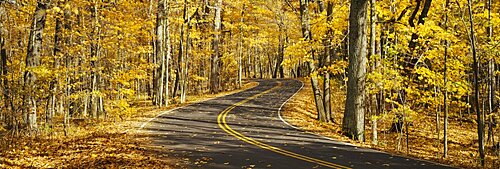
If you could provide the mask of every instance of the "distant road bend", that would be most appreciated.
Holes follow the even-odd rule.
[[[163,145],[174,150],[174,154],[191,159],[189,168],[270,168],[297,169],[302,168],[306,169],[313,168],[339,168],[343,169],[352,168],[450,168],[450,167],[429,162],[401,157],[370,149],[360,148],[347,144],[300,131],[286,124],[279,118],[278,110],[282,104],[295,94],[302,86],[302,82],[295,80],[258,80],[259,86],[237,93],[189,105],[163,114],[150,121],[142,130],[153,134],[154,144]]]

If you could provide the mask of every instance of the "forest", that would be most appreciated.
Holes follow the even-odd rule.
[[[312,87],[310,92],[316,120],[322,124],[339,126],[348,138],[377,147],[380,143],[377,139],[382,132],[397,133],[399,151],[408,150],[408,132],[423,121],[433,129],[429,134],[437,144],[439,158],[447,158],[448,151],[455,151],[448,146],[450,136],[459,135],[448,130],[448,120],[463,122],[475,130],[474,143],[466,146],[475,148],[474,154],[465,154],[463,158],[474,158],[478,165],[490,167],[499,166],[500,146],[500,92],[500,68],[500,1],[494,0],[242,0],[235,1],[208,0],[0,0],[0,133],[0,137],[36,137],[40,135],[71,135],[71,128],[75,121],[125,121],[142,112],[141,105],[145,104],[160,108],[184,104],[189,101],[189,97],[230,91],[242,88],[249,79],[303,79]],[[337,88],[345,99],[341,109],[334,108]],[[377,124],[389,123],[389,127],[377,128]]]

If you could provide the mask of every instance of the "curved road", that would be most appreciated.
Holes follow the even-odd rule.
[[[301,82],[294,80],[260,80],[258,86],[248,90],[186,106],[163,114],[151,120],[147,125],[143,126],[142,130],[153,134],[154,144],[168,147],[176,155],[189,158],[189,168],[307,168],[444,168],[450,167],[429,162],[406,158],[369,149],[360,148],[344,143],[324,138],[297,130],[284,123],[278,116],[278,108],[298,91],[303,86]]]

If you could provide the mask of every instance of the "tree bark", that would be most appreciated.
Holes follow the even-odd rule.
[[[239,37],[240,39],[239,43],[238,56],[238,87],[241,88],[242,86],[242,66],[243,48],[244,41],[243,36],[243,32],[244,16],[245,4],[242,5],[242,6],[240,22],[239,31]]]
[[[367,21],[367,12],[368,0],[351,0],[349,20],[349,55],[348,78],[347,98],[346,102],[342,128],[346,135],[356,140],[364,141],[364,125],[365,103],[365,83],[366,75],[367,53],[367,38],[366,36],[367,32],[366,27]]]
[[[323,94],[320,87],[316,73],[312,73],[317,70],[315,63],[312,61],[308,61],[307,63],[311,73],[311,81],[316,107],[318,114],[318,120],[321,122],[325,122],[327,121],[325,113],[324,102],[323,100],[324,98]],[[310,24],[310,19],[308,5],[309,7],[309,0],[300,0],[300,8],[301,22],[301,26],[303,37],[305,41],[309,41],[312,40],[312,34]],[[314,55],[314,51],[311,51],[311,55]]]
[[[447,137],[448,129],[448,100],[447,102],[448,97],[448,93],[447,82],[448,84],[447,73],[448,73],[447,66],[448,55],[449,41],[445,39],[444,54],[444,90],[445,90],[443,103],[444,115],[444,127],[443,125],[444,130],[443,133],[444,135],[443,140],[444,138],[443,157],[445,158],[447,157],[448,147],[448,135]],[[448,31],[448,11],[446,11],[444,24],[445,30],[446,31]],[[445,10],[449,8],[449,0],[446,0]]]
[[[66,99],[60,99],[61,105],[61,110],[63,113],[63,123],[64,135],[67,136],[67,130],[69,127],[69,114],[73,114],[74,108],[74,103],[69,100],[69,98],[73,91],[71,86],[70,85],[66,85],[65,88],[65,94],[62,96]],[[69,75],[69,70],[71,67],[71,63],[72,59],[70,54],[68,53],[70,52],[65,52],[64,59],[65,59],[64,63],[66,68],[65,76],[66,84],[71,84],[72,84],[72,79]],[[71,13],[70,9],[65,9],[64,12],[64,29],[67,31],[71,31],[72,27],[72,25],[70,21]],[[66,35],[64,39],[65,39],[65,44],[72,44],[72,40],[71,36]],[[65,104],[68,107],[66,111],[64,109]],[[70,1],[66,1],[66,3],[70,3]]]
[[[59,90],[58,81],[57,77],[53,77],[53,78],[50,83],[50,97],[47,105],[46,118],[46,125],[51,128],[52,128],[52,117],[54,116],[55,112],[56,111],[58,94]],[[62,21],[62,17],[61,15],[56,13],[56,18],[54,38],[54,47],[53,51],[54,63],[53,68],[57,70],[58,69],[60,65],[60,61],[59,54],[61,53],[62,49],[62,26],[63,28]],[[61,3],[58,3],[59,7]]]
[[[180,63],[181,79],[181,89],[180,102],[183,103],[186,101],[186,96],[188,84],[188,63],[189,53],[190,37],[189,39],[190,33],[190,17],[187,13],[189,9],[188,6],[188,1],[186,0],[184,2],[184,12],[183,16],[184,22],[181,27],[181,37],[179,38],[183,39],[184,29],[182,28],[186,27],[186,39],[184,55],[179,57],[181,58]],[[179,42],[182,43],[182,40]]]
[[[217,0],[215,6],[214,30],[214,32],[215,32],[212,46],[213,44],[213,51],[214,53],[211,59],[211,70],[210,85],[210,89],[211,93],[217,93],[220,91],[219,78],[219,63],[220,65],[219,57],[220,53],[219,48],[220,41],[221,25],[221,16],[222,0]]]
[[[324,98],[323,102],[325,110],[326,120],[327,122],[331,122],[335,119],[332,118],[331,103],[331,98],[330,100],[331,95],[330,78],[331,75],[328,69],[325,71],[324,84]],[[334,55],[334,51],[332,46],[333,40],[333,31],[330,27],[327,32],[327,38],[325,48],[326,53],[325,60],[325,64],[328,68],[331,64],[332,55]],[[333,2],[329,1],[327,4],[327,24],[332,24],[333,16]]]
[[[324,9],[325,9],[323,0],[316,0],[316,1],[318,5],[319,11],[320,13],[324,11]]]
[[[479,144],[478,149],[480,156],[480,161],[482,166],[484,166],[484,159],[485,155],[484,144],[484,117],[481,111],[480,112],[479,97],[479,64],[477,56],[476,42],[475,35],[474,22],[473,17],[472,4],[471,0],[468,0],[469,21],[470,23],[470,35],[469,40],[470,38],[471,47],[473,58],[473,63],[474,85],[474,101],[475,103],[474,108],[476,112],[477,117],[478,135],[478,142]]]
[[[170,42],[170,37],[168,14],[169,6],[168,4],[170,2],[167,0],[163,0],[164,8],[164,15],[166,15],[162,18],[164,19],[164,24],[163,28],[164,34],[162,38],[166,41],[164,41],[165,45],[164,46],[166,49],[165,55],[166,59],[164,64],[165,68],[165,75],[164,84],[165,88],[162,94],[163,95],[164,95],[163,99],[165,107],[166,106],[168,106],[169,102],[169,88],[170,70],[170,66],[169,66],[171,55],[171,50],[172,50]]]
[[[376,55],[376,23],[377,17],[376,12],[377,14],[376,7],[376,0],[370,0],[370,23],[370,57],[374,55]],[[376,145],[378,144],[377,125],[377,119],[378,118],[372,117],[372,143]],[[379,59],[377,59],[373,65],[373,67],[372,71],[375,71],[378,66],[379,66]],[[377,94],[373,94],[375,95],[370,97],[374,100],[379,104],[379,102],[377,98],[378,93]],[[375,116],[380,112],[375,111]],[[379,106],[375,106],[375,109],[378,110],[377,107]],[[372,103],[372,101],[369,102]]]
[[[284,54],[285,42],[284,35],[285,33],[283,21],[282,22],[283,17],[281,15],[280,17],[280,23],[278,24],[279,28],[279,38],[278,51],[277,60],[273,74],[273,78],[277,78],[279,74],[279,76],[280,78],[284,78],[284,72],[283,68],[282,63],[284,59]]]
[[[90,97],[91,95],[90,104],[91,102],[90,107],[91,114],[93,118],[99,118],[98,106],[99,100],[99,95],[97,94],[99,90],[98,85],[98,66],[97,64],[99,52],[99,43],[100,37],[99,39],[100,33],[98,3],[98,1],[94,0],[93,5],[91,9],[92,21],[93,30],[92,31],[92,37],[90,46],[91,50],[90,49],[91,75],[91,86]]]
[[[0,80],[3,87],[2,89],[2,93],[4,104],[5,114],[3,114],[4,121],[5,121],[7,125],[12,126],[13,124],[12,125],[13,120],[10,120],[14,117],[7,117],[7,112],[9,112],[9,107],[12,103],[11,101],[9,104],[9,86],[7,77],[6,77],[8,72],[7,61],[7,50],[5,47],[4,31],[3,22],[0,22],[0,75],[1,79]],[[1,4],[0,7],[0,21],[4,20],[5,9]],[[12,105],[10,108],[12,109]]]
[[[161,107],[168,106],[168,76],[168,59],[170,55],[170,47],[167,41],[169,39],[168,30],[168,25],[167,10],[168,0],[159,0],[157,8],[156,33],[155,53],[155,57],[156,63],[158,67],[155,71],[156,73],[153,81],[155,88],[155,97],[153,103]]]
[[[35,92],[37,87],[36,82],[36,77],[34,73],[31,69],[36,67],[40,65],[40,59],[42,48],[43,32],[45,27],[46,17],[46,11],[50,4],[50,0],[39,0],[33,16],[31,25],[30,34],[29,38],[28,43],[27,55],[25,63],[27,69],[24,74],[24,90],[26,93],[23,98],[24,112],[24,116],[26,119],[26,123],[30,129],[36,128],[36,121],[37,115],[36,104],[36,94]]]

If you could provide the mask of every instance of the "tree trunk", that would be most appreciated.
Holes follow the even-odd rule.
[[[311,81],[316,107],[318,114],[318,120],[321,122],[325,122],[327,121],[325,113],[324,101],[324,97],[320,87],[316,73],[312,73],[317,70],[315,63],[312,61],[308,61],[308,68],[310,69],[311,75]],[[301,23],[301,27],[304,40],[308,41],[312,40],[312,34],[310,24],[310,19],[308,6],[309,2],[309,0],[300,0],[300,7]],[[314,51],[311,51],[311,54],[314,55]]]
[[[331,105],[331,101],[330,96],[331,98],[330,77],[331,73],[330,75],[329,69],[325,71],[324,84],[324,100],[323,100],[325,109],[326,121],[331,123],[334,119],[332,117]],[[326,39],[327,44],[325,46],[326,55],[325,62],[326,67],[330,67],[331,63],[332,56],[334,53],[332,45],[333,37],[333,31],[330,27],[327,32],[327,41]],[[327,4],[327,24],[332,24],[333,16],[333,2],[329,1]]]
[[[282,63],[284,59],[285,37],[284,37],[286,33],[285,28],[284,19],[283,15],[279,15],[280,19],[278,24],[279,30],[279,36],[278,53],[276,65],[273,74],[273,78],[277,78],[278,76],[278,72],[280,78],[284,78],[284,72],[283,68]]]
[[[90,97],[91,95],[90,104],[91,102],[90,107],[91,114],[93,118],[99,118],[98,109],[98,100],[99,96],[97,94],[99,89],[98,88],[98,68],[97,64],[99,52],[99,33],[100,35],[99,20],[98,1],[94,0],[93,3],[93,7],[91,8],[92,22],[93,26],[92,35],[91,49],[90,53],[91,67],[91,86]]]
[[[52,118],[54,115],[56,110],[57,104],[58,93],[59,88],[57,82],[58,84],[58,78],[57,80],[54,76],[50,83],[50,97],[47,105],[46,118],[46,125],[51,128],[52,128]],[[56,16],[55,30],[54,37],[54,43],[53,56],[55,61],[54,62],[54,69],[58,69],[60,64],[60,60],[59,55],[62,50],[62,26],[63,28],[62,21],[62,16]],[[58,15],[60,14],[55,14]]]
[[[370,0],[370,15],[371,13],[370,20],[370,56],[376,55],[376,23],[377,17],[376,12],[377,14],[376,7],[376,0]],[[378,144],[377,127],[377,120],[376,116],[378,112],[377,111],[377,107],[379,106],[375,106],[375,117],[372,116],[372,143],[376,145]],[[372,71],[375,71],[379,63],[378,59],[374,63]],[[370,97],[374,100],[378,103],[377,94],[373,94],[375,95]],[[370,103],[372,103],[371,100]]]
[[[171,50],[169,41],[168,20],[168,16],[167,12],[168,8],[168,0],[159,0],[158,5],[156,27],[156,34],[155,53],[158,66],[156,70],[157,74],[154,81],[156,87],[155,94],[156,105],[158,105],[161,107],[168,106],[168,100],[169,96],[168,92],[169,66],[170,50]]]
[[[13,126],[13,120],[10,120],[14,117],[7,118],[7,112],[10,112],[9,107],[12,103],[11,101],[9,104],[10,98],[9,100],[10,95],[7,76],[8,71],[7,62],[7,49],[5,49],[5,42],[3,28],[4,30],[3,23],[4,22],[0,22],[0,77],[1,77],[0,81],[2,86],[3,86],[2,90],[2,94],[4,103],[5,114],[2,116],[4,116],[4,120],[8,126]],[[4,7],[0,5],[0,21],[4,20],[5,9]],[[10,106],[10,110],[14,107]]]
[[[186,96],[188,84],[188,65],[189,51],[190,39],[189,41],[190,31],[190,16],[188,16],[188,9],[189,11],[188,5],[188,1],[186,0],[184,2],[184,12],[183,16],[184,22],[181,27],[181,37],[179,38],[183,39],[184,29],[182,28],[186,27],[186,39],[184,55],[180,57],[180,61],[181,81],[181,89],[180,102],[183,103],[186,101]],[[179,42],[182,43],[182,40]]]
[[[169,25],[168,14],[169,16],[168,10],[169,4],[168,6],[169,1],[167,0],[163,0],[164,8],[164,16],[165,14],[164,18],[163,16],[164,24],[163,28],[164,34],[162,38],[166,41],[164,41],[164,47],[166,48],[166,52],[164,52],[166,56],[166,59],[164,64],[165,66],[165,77],[164,84],[165,88],[163,91],[162,95],[164,95],[164,99],[163,97],[165,107],[166,106],[168,106],[169,102],[169,86],[170,72],[169,63],[171,56],[171,50],[172,50],[170,42],[170,36]]]
[[[242,5],[242,6],[240,22],[239,30],[239,34],[240,42],[239,40],[238,59],[238,88],[241,88],[242,86],[242,66],[243,48],[244,41],[243,36],[243,30],[244,16],[245,4]]]
[[[282,33],[283,35],[283,28],[280,27],[280,33],[279,38],[278,51],[277,60],[273,74],[272,78],[278,78],[278,75],[280,78],[284,78],[284,73],[282,64],[284,57],[284,39]]]
[[[211,93],[217,93],[220,91],[219,78],[219,72],[220,74],[219,67],[219,54],[220,56],[219,49],[220,40],[221,26],[221,16],[222,0],[217,0],[215,6],[214,30],[213,49],[214,53],[211,59],[211,70],[210,85],[210,89]]]
[[[444,127],[443,125],[444,130],[443,133],[444,135],[443,140],[444,138],[443,157],[445,158],[447,157],[448,147],[448,141],[447,137],[448,129],[448,100],[447,102],[448,96],[448,90],[447,85],[448,81],[447,76],[447,63],[448,55],[449,41],[445,39],[444,54],[444,90],[445,90],[443,103],[444,115]],[[446,12],[445,17],[444,25],[445,29],[445,31],[448,31],[448,12]],[[445,9],[449,9],[449,0],[446,0],[446,5]]]
[[[324,9],[324,2],[321,0],[316,0],[317,4],[318,4],[318,8],[320,12],[320,13],[324,11],[325,7]]]
[[[368,0],[351,0],[349,20],[349,56],[348,79],[347,97],[343,121],[343,130],[347,136],[351,137],[356,140],[364,141],[364,124],[365,102],[365,79],[366,75],[367,53],[366,49],[367,41],[366,34],[367,10]]]
[[[43,30],[44,32],[46,17],[46,11],[50,5],[50,1],[46,0],[39,0],[33,16],[31,26],[27,52],[26,62],[25,62],[27,70],[25,71],[24,78],[24,90],[26,93],[23,99],[24,111],[24,115],[27,124],[30,129],[36,128],[36,120],[37,116],[36,103],[36,96],[35,92],[37,87],[35,74],[30,69],[36,67],[40,65],[40,59],[42,48]]]
[[[474,98],[475,106],[474,108],[476,112],[477,117],[478,135],[478,142],[479,144],[478,149],[480,156],[480,161],[482,166],[484,166],[484,159],[485,155],[484,146],[484,116],[483,116],[479,106],[479,64],[477,56],[476,42],[475,35],[474,23],[472,9],[472,4],[471,0],[468,0],[468,5],[470,28],[470,35],[469,40],[470,38],[471,47],[473,58],[473,63],[474,85]]]
[[[69,126],[69,116],[73,111],[75,106],[73,106],[74,103],[69,99],[72,92],[72,89],[70,85],[66,85],[65,90],[65,94],[61,97],[64,97],[64,102],[62,98],[61,100],[60,98],[61,105],[61,110],[63,113],[63,123],[64,135],[67,136],[67,130]],[[66,68],[65,76],[66,80],[65,78],[67,84],[71,84],[72,80],[72,79],[69,75],[69,70],[71,66],[71,63],[72,59],[69,53],[70,52],[65,52],[64,59],[65,59],[64,63]],[[72,27],[70,20],[71,15],[71,11],[69,9],[65,9],[64,12],[64,29],[67,31],[71,31]],[[64,39],[65,39],[65,44],[72,44],[72,40],[71,36],[66,35]],[[68,107],[66,111],[64,109],[65,104]],[[70,1],[65,2],[70,4]]]

